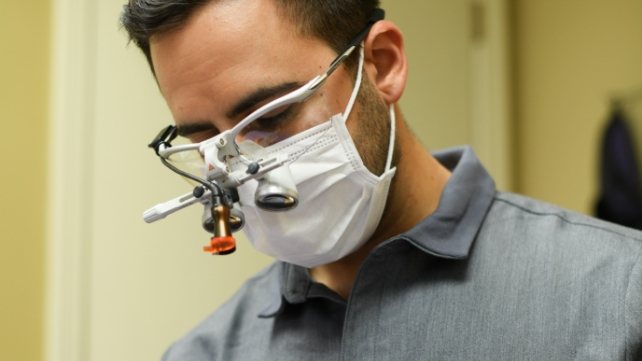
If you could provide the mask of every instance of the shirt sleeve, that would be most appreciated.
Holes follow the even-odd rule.
[[[642,250],[634,264],[631,272],[625,301],[627,338],[627,355],[626,360],[635,361],[642,361]]]

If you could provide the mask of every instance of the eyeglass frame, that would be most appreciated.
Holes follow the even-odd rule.
[[[251,123],[274,110],[295,103],[303,102],[316,92],[327,79],[361,44],[375,23],[385,18],[385,10],[376,8],[363,29],[350,43],[345,51],[338,55],[330,64],[324,73],[319,74],[302,86],[262,106],[247,116],[233,127],[213,137],[197,143],[172,146],[171,142],[177,137],[177,129],[175,125],[170,125],[162,129],[148,147],[155,149],[156,154],[164,160],[169,160],[170,155],[185,151],[193,151],[213,142],[219,150],[218,155],[219,161],[224,161],[228,157],[234,157],[240,155],[235,139],[240,132]]]

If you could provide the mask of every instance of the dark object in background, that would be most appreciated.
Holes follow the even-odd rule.
[[[615,105],[610,120],[605,130],[602,141],[600,165],[600,192],[595,211],[597,217],[609,221],[637,229],[642,229],[642,204],[640,175],[636,158],[636,151],[632,136],[623,112],[619,106]]]

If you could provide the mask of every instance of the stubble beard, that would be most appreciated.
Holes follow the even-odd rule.
[[[364,164],[369,171],[378,176],[384,173],[388,154],[390,139],[390,127],[389,108],[379,96],[374,86],[367,77],[364,77],[361,86],[357,99],[356,116],[356,122],[351,132],[351,136]]]

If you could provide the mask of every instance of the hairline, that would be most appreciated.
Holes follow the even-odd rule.
[[[145,43],[147,49],[143,51],[147,59],[154,78],[156,78],[155,68],[153,63],[151,47],[154,38],[159,36],[166,35],[186,27],[193,17],[200,11],[216,2],[233,1],[231,0],[207,0],[202,3],[195,6],[186,13],[188,15],[178,21],[162,25],[147,36]],[[330,48],[338,55],[342,50],[336,46],[323,36],[316,33],[312,27],[306,27],[301,19],[297,19],[297,15],[289,11],[287,4],[277,0],[268,0],[274,4],[281,21],[287,22],[294,27],[297,35],[305,38],[319,40]],[[354,56],[351,56],[343,63],[350,72],[355,71],[357,63]],[[130,37],[130,42],[136,40]],[[357,34],[350,34],[351,37]]]

